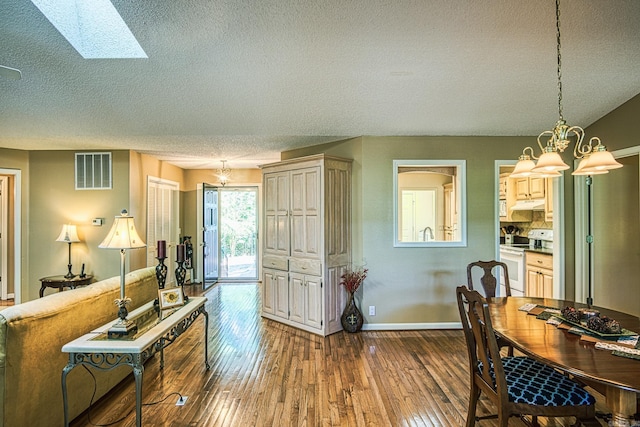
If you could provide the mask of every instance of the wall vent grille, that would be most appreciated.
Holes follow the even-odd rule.
[[[110,152],[97,152],[93,153],[75,153],[75,186],[76,190],[87,190],[112,189],[112,158]]]

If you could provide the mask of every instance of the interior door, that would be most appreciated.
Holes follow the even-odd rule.
[[[174,264],[176,253],[176,247],[179,237],[179,183],[176,182],[149,176],[147,184],[147,231],[146,235],[147,251],[147,266],[155,266],[159,262],[156,260],[157,252],[157,241],[165,239],[167,246],[166,258],[164,261],[164,265],[168,266],[165,286],[175,283]]]

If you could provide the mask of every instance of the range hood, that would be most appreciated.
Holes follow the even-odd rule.
[[[517,203],[511,207],[511,210],[516,211],[535,211],[533,210],[539,211],[544,210],[545,206],[545,199],[540,199],[538,200],[528,200],[515,202]]]

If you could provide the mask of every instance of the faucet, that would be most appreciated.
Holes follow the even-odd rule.
[[[427,226],[422,231],[422,237],[424,242],[428,241],[426,237],[427,230],[429,233],[429,238],[430,240],[434,240],[434,236],[433,231],[431,227]]]

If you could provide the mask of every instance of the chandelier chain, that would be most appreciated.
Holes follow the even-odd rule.
[[[561,44],[560,21],[560,0],[556,0],[556,27],[557,49],[557,68],[558,90],[558,107],[559,119],[563,121],[562,94],[562,86],[561,53]]]

